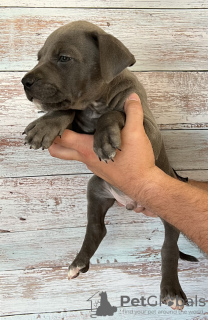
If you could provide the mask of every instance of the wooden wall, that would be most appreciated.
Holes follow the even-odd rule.
[[[147,90],[150,106],[161,129],[172,165],[181,175],[200,180],[208,181],[208,8],[208,1],[166,0],[157,1],[123,0],[85,0],[81,1],[67,0],[58,1],[48,0],[1,0],[0,5],[0,170],[0,213],[1,217],[0,238],[0,320],[65,319],[89,319],[90,315],[88,298],[98,291],[107,291],[111,304],[119,306],[119,298],[121,294],[136,297],[153,294],[159,295],[160,273],[160,250],[163,240],[163,228],[159,220],[128,212],[115,206],[109,212],[106,219],[108,226],[108,234],[92,261],[90,272],[70,282],[67,281],[67,266],[72,261],[82,242],[86,224],[86,185],[91,174],[84,165],[74,162],[61,161],[50,157],[47,151],[33,151],[24,146],[24,139],[21,134],[28,123],[38,117],[37,110],[26,98],[20,81],[24,74],[36,64],[36,54],[48,35],[56,28],[71,21],[84,19],[94,23],[120,39],[136,57],[137,62],[132,68]],[[208,298],[207,258],[192,244],[181,236],[180,247],[183,251],[197,256],[200,260],[198,264],[179,262],[181,284],[189,297],[197,295]],[[208,319],[208,301],[207,306],[202,308],[196,306],[185,310],[192,313],[181,313],[180,319]],[[167,307],[154,308],[156,315],[147,306],[145,319],[153,319],[157,314],[158,319],[179,319],[177,314],[159,314],[159,310],[168,311]],[[120,309],[111,319],[138,319],[137,315],[131,313],[132,308]]]

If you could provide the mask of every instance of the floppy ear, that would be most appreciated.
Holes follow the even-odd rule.
[[[96,33],[96,36],[94,33],[94,40],[95,36],[98,43],[100,62],[101,75],[104,81],[108,83],[112,80],[121,72],[127,67],[133,65],[136,61],[134,57],[126,47],[116,38],[109,34],[105,33]]]

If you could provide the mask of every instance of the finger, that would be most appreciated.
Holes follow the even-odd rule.
[[[132,93],[127,99],[125,103],[124,108],[126,115],[126,122],[125,127],[129,128],[134,130],[134,128],[138,128],[138,125],[142,125],[143,127],[143,111],[141,103],[139,96],[135,93]]]
[[[153,217],[157,217],[157,215],[152,212],[151,212],[145,208],[143,207],[137,207],[133,210],[137,213],[142,213],[147,216]]]
[[[155,213],[148,211],[150,210],[145,209],[141,211],[143,212],[142,213],[146,215],[147,216],[154,217],[158,217]]]
[[[51,156],[62,159],[67,160],[74,160],[81,161],[81,159],[80,155],[76,150],[67,148],[64,147],[59,144],[55,143],[53,143],[48,149]]]
[[[117,201],[117,203],[119,207],[123,207],[124,205]]]
[[[57,136],[55,140],[54,139],[54,143],[56,143],[64,147],[69,148],[74,148],[76,146],[77,142],[82,141],[82,136],[86,136],[84,133],[83,135],[75,132],[71,130],[66,129],[63,133],[61,137]]]
[[[146,209],[143,207],[137,207],[133,210],[137,213],[144,213],[142,212]]]
[[[77,133],[73,131],[69,130],[65,130],[62,136],[55,139],[54,142],[55,143],[65,148],[73,149],[78,151],[83,152],[85,149],[86,153],[88,149],[91,150],[93,145],[93,136],[90,135]]]
[[[64,147],[72,147],[73,144],[77,137],[77,133],[73,131],[69,130],[66,129],[61,136],[57,136],[55,140],[54,139],[54,143],[56,143]]]

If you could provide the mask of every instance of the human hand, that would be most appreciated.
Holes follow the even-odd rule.
[[[125,126],[121,133],[121,151],[118,150],[114,159],[114,162],[109,161],[107,164],[102,161],[100,162],[93,150],[93,135],[79,134],[69,130],[65,130],[61,138],[57,137],[52,145],[49,149],[50,154],[55,157],[68,160],[76,160],[85,163],[90,170],[103,179],[116,187],[134,199],[139,197],[139,193],[148,179],[150,179],[155,169],[155,160],[151,144],[145,132],[143,125],[143,111],[139,97],[135,94],[131,94],[125,103],[126,121]]]

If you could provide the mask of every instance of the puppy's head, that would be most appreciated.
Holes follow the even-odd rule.
[[[90,23],[82,21],[78,21],[66,25],[58,29],[49,36],[44,45],[38,53],[38,64],[29,72],[23,77],[22,81],[28,99],[38,104],[42,110],[48,111],[53,110],[64,110],[68,109],[83,110],[90,102],[100,98],[102,94],[102,90],[118,75],[127,67],[135,63],[134,57],[124,45],[117,39],[96,26]]]

